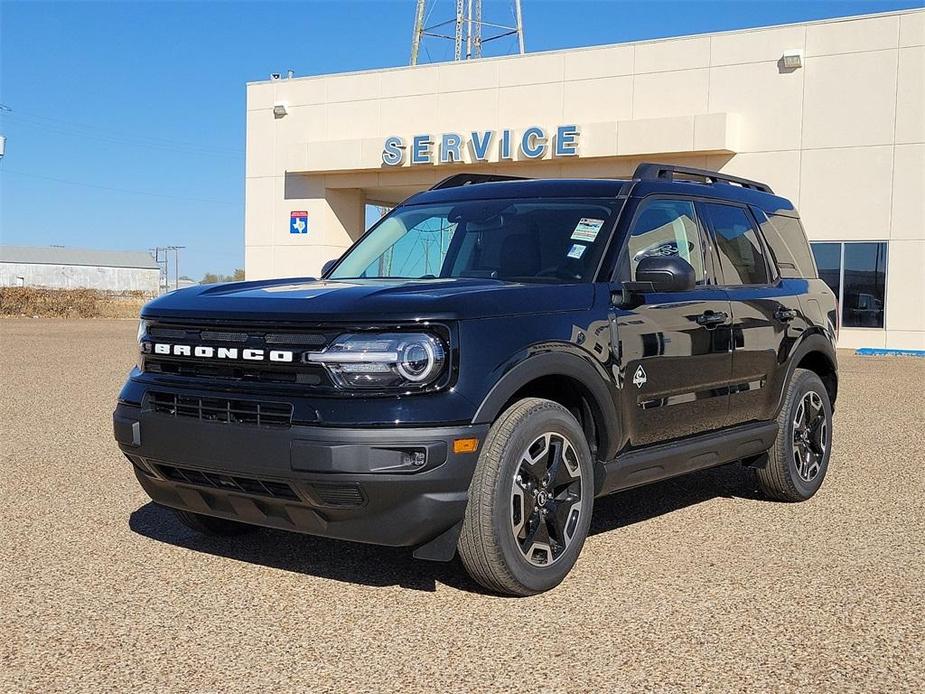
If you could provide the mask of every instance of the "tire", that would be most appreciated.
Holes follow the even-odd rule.
[[[208,536],[227,537],[237,536],[251,532],[254,528],[246,524],[224,519],[177,509],[172,509],[181,524],[194,531]]]
[[[529,398],[517,402],[505,411],[489,430],[470,485],[468,503],[458,545],[459,555],[469,574],[482,586],[498,593],[519,596],[533,595],[553,588],[563,580],[577,560],[590,526],[594,491],[592,458],[583,430],[573,415],[558,403],[536,398]]]
[[[783,405],[777,419],[779,431],[775,444],[768,452],[767,465],[756,469],[759,487],[766,496],[780,501],[795,502],[804,501],[812,497],[821,486],[828,468],[832,445],[832,410],[827,390],[818,375],[805,369],[796,369],[788,386]]]

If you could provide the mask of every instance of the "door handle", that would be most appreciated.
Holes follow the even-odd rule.
[[[728,319],[729,315],[725,312],[716,312],[708,310],[696,317],[697,323],[708,328],[712,328],[725,323]]]
[[[797,317],[797,312],[795,309],[783,308],[779,308],[774,312],[774,317],[778,320],[782,322],[788,322],[792,320]]]

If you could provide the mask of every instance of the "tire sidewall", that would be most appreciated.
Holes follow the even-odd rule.
[[[827,391],[823,383],[815,374],[807,373],[802,375],[793,392],[793,396],[788,404],[785,425],[785,446],[787,458],[787,469],[791,484],[804,499],[812,497],[820,488],[825,478],[832,450],[833,433],[832,410]],[[817,392],[822,401],[828,434],[827,446],[820,465],[820,470],[814,479],[809,482],[804,481],[798,473],[794,459],[793,421],[796,411],[805,395],[811,391]]]
[[[502,446],[501,469],[495,483],[492,526],[507,567],[517,581],[532,592],[545,591],[559,584],[573,567],[582,548],[590,526],[593,507],[593,469],[590,450],[582,430],[575,418],[563,408],[544,407],[530,412],[516,425],[514,432]],[[515,474],[519,467],[521,455],[536,438],[545,433],[559,433],[571,442],[578,457],[581,471],[581,513],[575,535],[564,553],[549,567],[539,567],[530,563],[523,554],[514,537],[511,528],[511,491]]]

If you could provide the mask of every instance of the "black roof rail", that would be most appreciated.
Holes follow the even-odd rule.
[[[651,180],[674,181],[674,174],[703,178],[709,183],[718,183],[725,184],[734,183],[744,188],[751,189],[766,193],[773,194],[771,187],[765,183],[725,174],[714,171],[682,166],[651,163],[641,163],[637,167],[632,178],[640,180]]]
[[[437,190],[474,184],[503,181],[526,180],[525,177],[491,174],[467,173],[460,173],[449,176],[434,185],[428,190]]]

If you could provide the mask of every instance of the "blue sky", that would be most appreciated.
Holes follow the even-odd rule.
[[[243,206],[245,83],[291,67],[300,76],[407,64],[415,0],[303,2],[1,2],[0,7],[0,103],[13,110],[0,114],[0,133],[7,136],[6,154],[0,164],[0,243],[134,249],[171,244],[186,245],[180,270],[198,279],[206,271],[229,273],[243,264]],[[537,51],[808,20],[922,6],[922,1],[699,1],[615,0],[598,2],[523,0],[527,51]],[[486,14],[507,15],[509,3],[486,1]],[[446,58],[445,48],[431,44],[432,58]],[[452,0],[437,0],[447,10]]]

